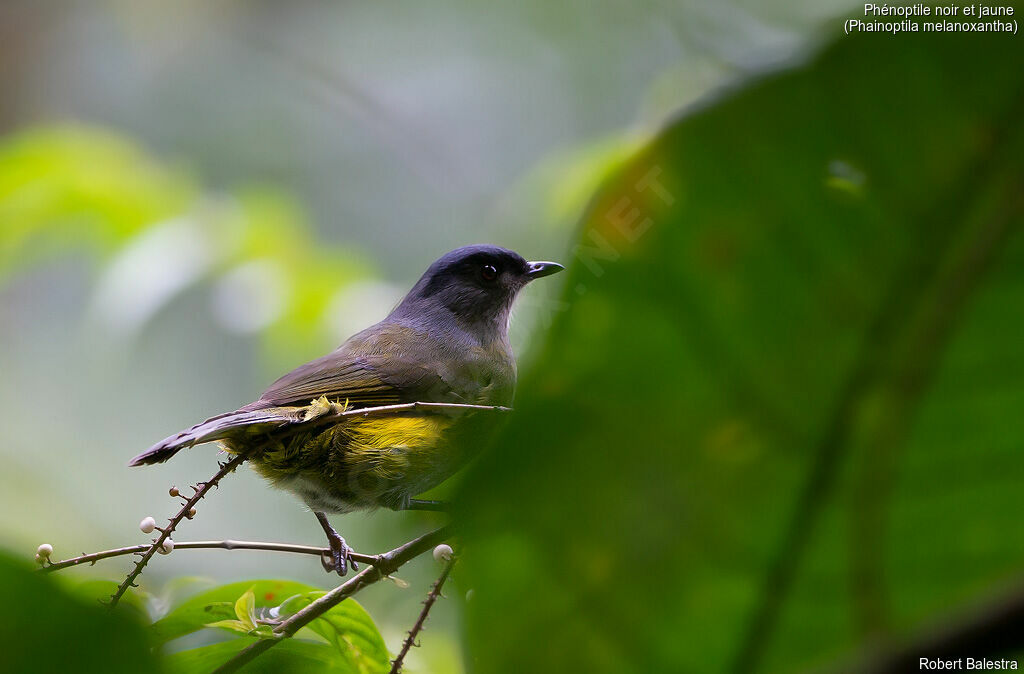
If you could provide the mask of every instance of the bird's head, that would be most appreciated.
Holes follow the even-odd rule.
[[[513,251],[492,245],[473,245],[456,249],[444,255],[431,265],[395,311],[407,317],[416,313],[431,314],[438,309],[449,311],[462,323],[469,325],[507,322],[508,313],[518,292],[531,281],[561,271],[565,267],[553,262],[529,262]]]

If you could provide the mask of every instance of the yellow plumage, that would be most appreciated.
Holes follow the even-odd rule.
[[[420,416],[367,419],[362,419],[345,425],[340,431],[349,438],[346,450],[350,457],[351,464],[375,473],[386,479],[398,479],[410,471],[426,470],[440,459],[438,444],[444,432],[451,424],[451,419],[437,416]]]
[[[349,417],[332,426],[308,433],[301,433],[270,446],[253,458],[253,466],[274,485],[297,491],[312,508],[346,512],[354,507],[401,506],[404,500],[436,485],[457,470],[461,463],[461,450],[445,434],[455,420],[450,416],[416,413],[378,417]],[[308,421],[328,413],[345,411],[345,403],[332,402],[321,396],[301,412],[303,420]],[[225,445],[230,452],[235,449],[228,440]]]

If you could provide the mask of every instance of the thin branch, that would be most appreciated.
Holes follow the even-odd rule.
[[[279,624],[274,629],[275,638],[262,639],[254,643],[215,670],[215,674],[226,674],[236,671],[284,639],[292,636],[302,628],[331,609],[342,601],[364,588],[377,582],[395,571],[407,562],[432,548],[447,539],[451,534],[451,526],[446,526],[424,535],[375,558],[372,566],[368,566],[351,578]]]
[[[306,421],[295,422],[301,427],[307,427],[311,425],[318,425],[323,422],[338,418],[353,417],[357,416],[361,417],[382,416],[408,411],[427,410],[452,410],[475,411],[512,412],[513,408],[502,406],[482,405],[458,403],[420,402],[411,402],[361,408],[339,408],[337,412],[333,409],[329,412]]]
[[[171,535],[178,524],[189,515],[191,510],[223,477],[232,472],[247,459],[248,454],[238,454],[220,465],[219,469],[210,480],[193,487],[194,493],[170,520],[168,525],[160,530],[160,534],[153,542],[141,555],[135,566],[111,597],[109,604],[111,608],[115,607],[128,588],[136,586],[134,581],[140,574],[153,556]]]
[[[440,595],[443,586],[449,576],[456,561],[456,557],[452,556],[447,562],[441,574],[432,586],[417,620],[413,627],[409,632],[397,657],[392,663],[390,674],[398,674],[401,670],[404,659],[409,651],[415,644],[415,639],[422,630],[429,613],[432,607]]]
[[[231,540],[207,541],[175,542],[174,551],[192,549],[257,550],[324,556],[330,554],[330,548],[285,543]],[[44,572],[52,572],[83,564],[93,564],[99,560],[126,555],[145,552],[151,545],[143,544],[102,551],[47,564],[40,569]],[[359,562],[371,564],[376,560],[376,556],[352,552],[351,556]]]

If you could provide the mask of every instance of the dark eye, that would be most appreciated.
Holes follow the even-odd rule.
[[[489,264],[483,266],[481,270],[481,274],[482,278],[486,281],[493,281],[497,278],[498,272],[495,266]]]

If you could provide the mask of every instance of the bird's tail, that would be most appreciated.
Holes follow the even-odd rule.
[[[296,408],[270,408],[251,410],[244,409],[215,416],[190,428],[168,437],[132,459],[128,465],[132,466],[148,465],[165,462],[180,450],[199,444],[264,431],[297,421],[296,416]]]

